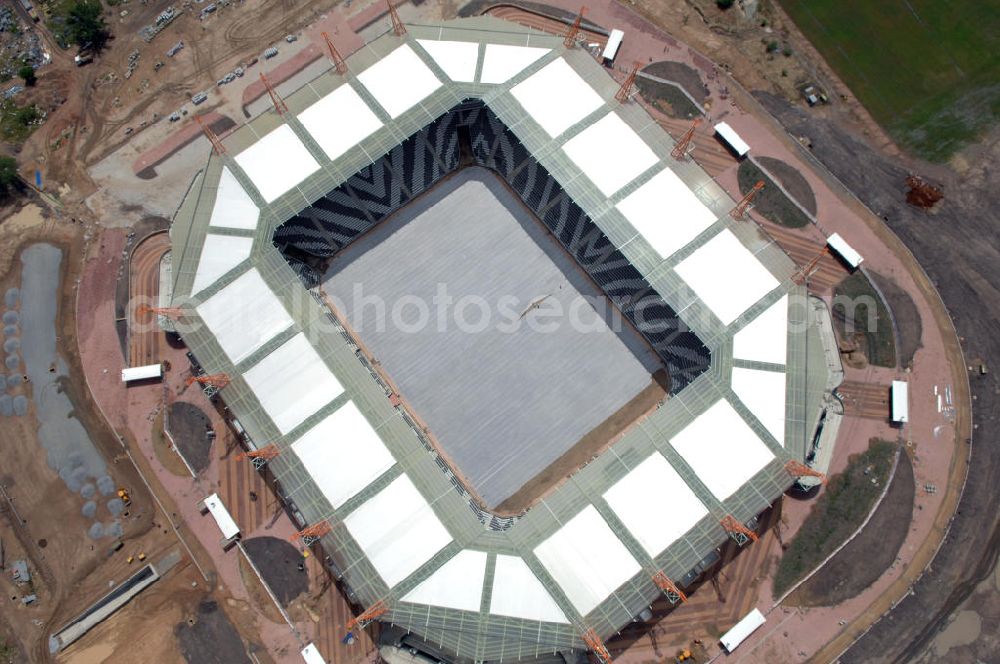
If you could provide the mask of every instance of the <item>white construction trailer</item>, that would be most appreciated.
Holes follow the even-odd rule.
[[[863,261],[863,257],[841,237],[838,233],[834,233],[827,238],[827,243],[830,249],[846,263],[852,270],[858,268]]]
[[[766,623],[766,619],[758,609],[755,608],[719,639],[727,653],[731,653],[752,633]]]
[[[902,424],[908,422],[908,383],[904,381],[894,380],[891,387],[891,418],[893,423],[898,424]]]
[[[154,364],[145,366],[125,368],[121,372],[121,378],[122,382],[127,383],[143,380],[161,379],[163,374],[163,368],[162,364]]]
[[[607,42],[602,54],[603,63],[607,66],[613,64],[624,38],[624,32],[618,29],[613,29],[610,34]]]

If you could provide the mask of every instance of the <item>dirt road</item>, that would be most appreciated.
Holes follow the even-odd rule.
[[[75,197],[85,197],[95,189],[85,170],[157,122],[165,122],[168,115],[186,104],[190,107],[190,96],[204,89],[211,89],[222,76],[269,45],[298,30],[335,5],[335,0],[277,1],[253,0],[233,4],[200,21],[197,8],[187,10],[148,45],[137,35],[140,28],[151,23],[172,2],[164,0],[128,7],[129,15],[111,22],[115,37],[94,63],[81,68],[72,64],[75,51],[52,48],[52,62],[40,75],[40,84],[58,89],[65,102],[49,115],[46,122],[25,144],[19,161],[40,165],[46,182],[69,185]],[[136,49],[140,54],[136,70],[126,79],[129,54]],[[165,51],[179,40],[186,45],[175,57],[166,58]],[[211,110],[211,102],[198,110]]]

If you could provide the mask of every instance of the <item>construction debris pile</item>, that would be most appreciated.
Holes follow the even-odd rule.
[[[17,76],[18,71],[25,63],[36,68],[48,63],[50,58],[43,49],[38,35],[35,30],[26,25],[15,15],[9,6],[0,6],[0,79],[8,80]]]
[[[137,48],[128,55],[127,65],[127,69],[124,75],[125,80],[130,79],[138,65],[140,54]]]
[[[149,42],[160,32],[164,29],[179,16],[181,12],[177,11],[173,6],[169,6],[162,12],[158,15],[153,24],[144,27],[138,32],[144,41]]]
[[[944,194],[940,189],[928,183],[918,176],[911,175],[907,178],[906,183],[908,190],[906,198],[908,203],[913,206],[927,209],[932,207],[943,198]]]

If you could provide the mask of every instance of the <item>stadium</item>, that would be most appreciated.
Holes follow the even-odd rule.
[[[252,456],[266,466],[284,503],[365,621],[379,620],[399,642],[446,661],[559,661],[593,650],[665,595],[674,603],[712,565],[726,540],[749,544],[758,516],[795,483],[819,422],[828,377],[824,349],[794,263],[753,223],[732,218],[735,201],[693,161],[670,157],[675,141],[636,103],[615,100],[619,85],[584,49],[568,48],[556,37],[487,17],[387,32],[347,59],[346,75],[333,67],[281,101],[288,109],[264,113],[225,136],[191,186],[172,226],[172,305],[186,312],[177,327],[219,397]],[[442,283],[457,297],[513,298],[512,333],[491,325],[472,333],[453,325],[379,325],[352,296],[359,284],[381,302],[430,301]],[[540,314],[581,301],[611,303],[605,312],[587,310],[589,333],[568,325],[542,331]]]

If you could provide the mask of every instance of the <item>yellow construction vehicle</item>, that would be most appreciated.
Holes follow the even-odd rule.
[[[125,507],[128,507],[131,503],[130,496],[126,488],[123,487],[118,489],[117,494],[122,501]]]
[[[692,659],[692,654],[690,650],[685,648],[679,651],[677,656],[674,661],[679,664],[688,660]]]

